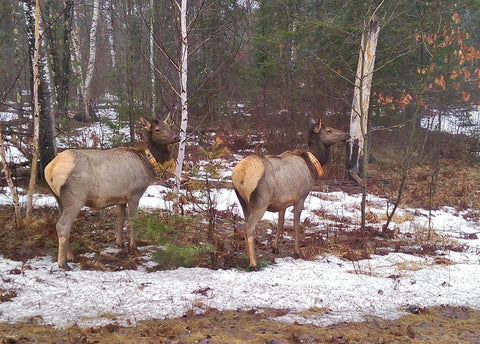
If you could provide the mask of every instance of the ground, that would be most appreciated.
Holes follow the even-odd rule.
[[[269,317],[281,310],[259,309],[248,312],[220,312],[210,308],[203,314],[186,314],[183,318],[141,322],[136,327],[120,327],[113,318],[108,326],[86,328],[74,327],[59,329],[39,325],[34,318],[25,323],[0,324],[0,343],[226,343],[470,343],[480,342],[480,312],[469,308],[443,306],[425,309],[411,309],[411,314],[396,320],[370,319],[361,323],[344,323],[328,327],[279,323]],[[442,169],[436,175],[434,162],[427,160],[411,169],[409,178],[410,182],[403,195],[403,202],[412,206],[435,207],[450,205],[462,210],[469,209],[473,218],[479,218],[478,167],[472,159],[462,163],[447,156],[441,159]],[[320,232],[316,234],[302,235],[302,247],[303,259],[311,259],[324,251],[352,261],[366,258],[370,255],[394,251],[418,255],[433,255],[439,249],[462,250],[451,241],[430,241],[419,245],[417,238],[405,236],[399,241],[394,231],[384,230],[378,227],[367,227],[364,231],[339,228],[335,233]],[[136,268],[144,259],[138,252],[116,251],[108,253],[105,249],[114,246],[115,213],[112,208],[98,211],[84,210],[75,222],[71,240],[77,254],[90,254],[79,259],[80,268],[110,271]],[[37,256],[56,256],[57,244],[55,229],[57,210],[50,208],[35,208],[33,223],[24,232],[13,229],[12,208],[4,206],[0,208],[0,220],[4,225],[0,230],[0,254],[10,259],[24,260]],[[248,268],[242,229],[242,219],[227,212],[217,212],[214,219],[215,233],[214,240],[215,250],[202,255],[191,264],[213,268]],[[386,166],[383,161],[377,161],[371,168],[369,191],[382,196],[395,194],[399,184],[398,166],[392,165]],[[268,264],[278,257],[290,256],[293,251],[292,228],[287,226],[279,255],[274,255],[270,248],[273,232],[264,230],[274,225],[263,221],[259,226],[257,245],[261,263]],[[358,191],[358,186],[341,180],[338,166],[334,165],[327,170],[331,178],[320,187],[330,190]],[[174,240],[179,244],[184,244],[205,233],[209,217],[205,212],[202,219]],[[11,290],[3,290],[0,285],[0,304],[16,296]],[[153,243],[153,238],[141,238],[138,245],[145,248]],[[419,190],[427,190],[435,176],[436,191],[433,195]],[[308,312],[326,313],[329,309],[313,309]],[[164,213],[154,216],[170,216]],[[449,264],[439,260],[437,264]],[[311,224],[303,223],[305,229]]]
[[[283,310],[259,309],[248,312],[242,311],[221,312],[214,309],[208,309],[201,315],[190,313],[181,318],[140,322],[136,327],[120,327],[113,316],[108,326],[81,328],[76,326],[60,329],[39,325],[39,319],[32,318],[25,323],[9,324],[0,324],[1,343],[182,343],[474,343],[480,341],[480,312],[472,309],[448,306],[425,309],[411,309],[411,314],[395,321],[373,318],[361,323],[343,323],[327,327],[282,323],[271,319],[272,315],[281,317]],[[325,239],[326,233],[315,235],[302,235],[302,245],[303,259],[311,259],[325,251],[353,261],[366,258],[371,254],[379,254],[393,250],[418,255],[433,255],[437,249],[446,248],[451,242],[438,242],[435,247],[417,244],[414,237],[405,237],[401,242],[391,233],[368,227],[366,231],[344,231],[340,228],[335,235]],[[107,209],[98,211],[84,211],[76,221],[72,239],[77,254],[90,254],[80,258],[81,268],[111,271],[136,268],[143,261],[140,252],[113,251],[104,249],[114,247],[114,210]],[[55,231],[56,209],[40,208],[35,210],[36,223],[23,233],[6,229],[0,230],[0,239],[5,245],[0,246],[0,253],[9,258],[22,260],[31,257],[49,255],[54,258],[56,254],[56,236]],[[208,256],[195,262],[213,268],[246,268],[248,263],[241,231],[234,230],[236,221],[230,214],[220,213],[217,217],[217,245],[215,266]],[[281,251],[279,255],[271,253],[270,244],[274,233],[265,229],[273,227],[271,223],[261,222],[257,248],[263,264],[267,264],[277,257],[288,256],[293,252],[292,228],[288,226],[281,244]],[[0,288],[0,305],[16,295]],[[5,222],[11,210],[3,207],[0,213]],[[152,242],[144,238],[140,243],[141,251]],[[329,309],[311,309],[307,312],[326,313]],[[98,231],[98,223],[104,223],[105,229]],[[440,260],[437,264],[449,264]],[[303,223],[308,229],[309,223]]]
[[[181,318],[175,319],[145,321],[134,327],[120,327],[115,322],[103,327],[80,328],[74,326],[67,329],[56,329],[35,324],[35,319],[28,323],[19,323],[11,325],[0,324],[0,338],[2,343],[93,343],[134,343],[138,344],[169,343],[203,343],[267,343],[271,344],[294,343],[333,343],[337,344],[362,343],[478,343],[480,339],[480,312],[467,308],[442,306],[428,309],[414,309],[411,314],[396,320],[371,319],[360,323],[344,323],[326,327],[316,327],[311,325],[285,324],[270,320],[269,315],[276,310],[260,310],[248,312],[220,312],[216,310],[209,310],[203,315],[188,314]]]

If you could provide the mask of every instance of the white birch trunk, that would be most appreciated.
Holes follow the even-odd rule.
[[[185,153],[186,137],[186,133],[188,122],[188,103],[187,88],[188,66],[188,43],[187,20],[187,16],[186,12],[187,8],[187,0],[181,0],[181,5],[177,4],[180,10],[181,48],[179,71],[180,81],[180,98],[182,111],[181,112],[180,139],[177,161],[175,172],[175,181],[174,192],[178,200],[182,178],[182,172]]]
[[[113,22],[113,4],[110,0],[106,0],[106,8],[108,9],[107,20],[106,19],[107,25],[107,32],[109,44],[111,60],[112,68],[113,71],[116,72],[116,60],[115,43],[114,39]]]
[[[368,115],[371,86],[373,77],[376,49],[380,28],[377,17],[373,17],[369,22],[364,29],[362,37],[357,69],[350,122],[350,132],[351,140],[349,144],[347,168],[352,177],[357,177],[362,176],[363,158],[366,151],[365,142],[365,138],[367,133]]]
[[[72,64],[72,68],[75,74],[80,78],[79,87],[80,94],[83,100],[86,98],[84,81],[83,72],[81,67],[82,63],[82,58],[80,48],[80,40],[79,35],[78,20],[76,11],[74,8],[73,21],[72,43],[73,49],[73,57],[74,63]]]
[[[26,216],[25,220],[27,224],[31,221],[33,210],[33,194],[36,183],[37,169],[39,156],[40,112],[38,88],[40,82],[39,73],[40,32],[40,0],[36,0],[35,13],[35,43],[33,61],[33,99],[34,103],[33,110],[33,133],[32,156],[29,186],[27,194],[27,203]]]
[[[79,33],[79,21],[77,11],[74,9],[73,22],[73,32],[72,36],[73,54],[74,59],[73,68],[74,72],[80,77],[80,93],[83,99],[84,107],[85,120],[90,120],[89,104],[91,99],[91,83],[93,76],[96,59],[96,42],[99,13],[99,7],[100,5],[99,0],[94,0],[93,7],[92,23],[89,36],[90,40],[89,45],[89,51],[87,67],[84,73],[81,66],[84,66],[81,52],[81,48]]]
[[[94,0],[93,5],[93,11],[91,28],[89,38],[89,56],[85,79],[85,91],[86,99],[84,99],[85,115],[87,120],[90,120],[91,115],[90,112],[89,107],[91,99],[91,84],[93,77],[94,70],[96,59],[97,33],[99,13],[100,0]]]
[[[154,8],[154,0],[150,0],[150,9],[151,13],[150,20],[150,33],[149,37],[150,41],[150,54],[149,58],[150,66],[151,91],[151,110],[154,117],[156,112],[155,108],[156,106],[155,91],[155,82],[154,59],[154,17],[155,13]]]

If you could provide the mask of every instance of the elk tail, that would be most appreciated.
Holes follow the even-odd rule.
[[[264,173],[264,166],[262,158],[256,155],[252,155],[247,157],[238,163],[233,170],[232,175],[232,181],[237,194],[243,202],[248,203],[253,192],[254,192],[258,185],[259,180],[263,177]]]
[[[72,151],[68,150],[61,153],[54,158],[46,167],[44,173],[45,179],[48,185],[54,194],[58,197],[60,196],[60,190],[62,186],[66,183],[67,179],[75,166],[75,159]]]

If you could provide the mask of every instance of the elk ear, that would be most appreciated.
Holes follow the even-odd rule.
[[[172,125],[171,117],[171,113],[169,112],[163,120],[163,121],[165,124],[170,126],[171,125]]]
[[[144,128],[145,129],[148,131],[151,131],[151,127],[152,125],[149,121],[142,117],[139,118],[140,122]]]
[[[315,124],[314,130],[315,134],[318,134],[320,131],[322,127],[322,121],[323,120],[319,119],[318,123]]]

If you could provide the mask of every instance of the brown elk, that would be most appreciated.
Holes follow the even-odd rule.
[[[283,230],[285,209],[290,206],[294,206],[295,256],[300,256],[299,243],[299,236],[300,216],[304,206],[304,202],[307,196],[312,189],[317,178],[323,174],[322,166],[328,161],[330,153],[330,147],[337,143],[348,139],[349,135],[343,131],[322,125],[322,122],[311,119],[311,123],[308,135],[309,151],[299,149],[292,151],[286,151],[279,155],[269,155],[265,156],[255,155],[246,157],[235,166],[232,173],[233,184],[244,214],[247,251],[250,262],[250,269],[255,270],[257,265],[254,245],[256,224],[260,221],[266,211],[278,212],[278,221],[275,239],[272,246],[274,253],[278,253],[278,239]]]
[[[103,208],[116,205],[117,211],[116,244],[123,248],[123,227],[125,223],[127,206],[129,219],[134,216],[140,199],[145,191],[156,175],[155,166],[172,159],[169,149],[169,145],[179,141],[177,137],[168,126],[169,115],[163,120],[157,118],[150,121],[140,118],[144,131],[145,141],[138,143],[133,147],[123,147],[106,150],[65,150],[55,157],[45,168],[45,178],[58,203],[60,214],[56,227],[59,245],[58,252],[58,267],[66,269],[70,269],[66,261],[75,259],[69,241],[71,226],[83,206],[95,208]],[[136,248],[134,228],[130,225],[130,249]]]

